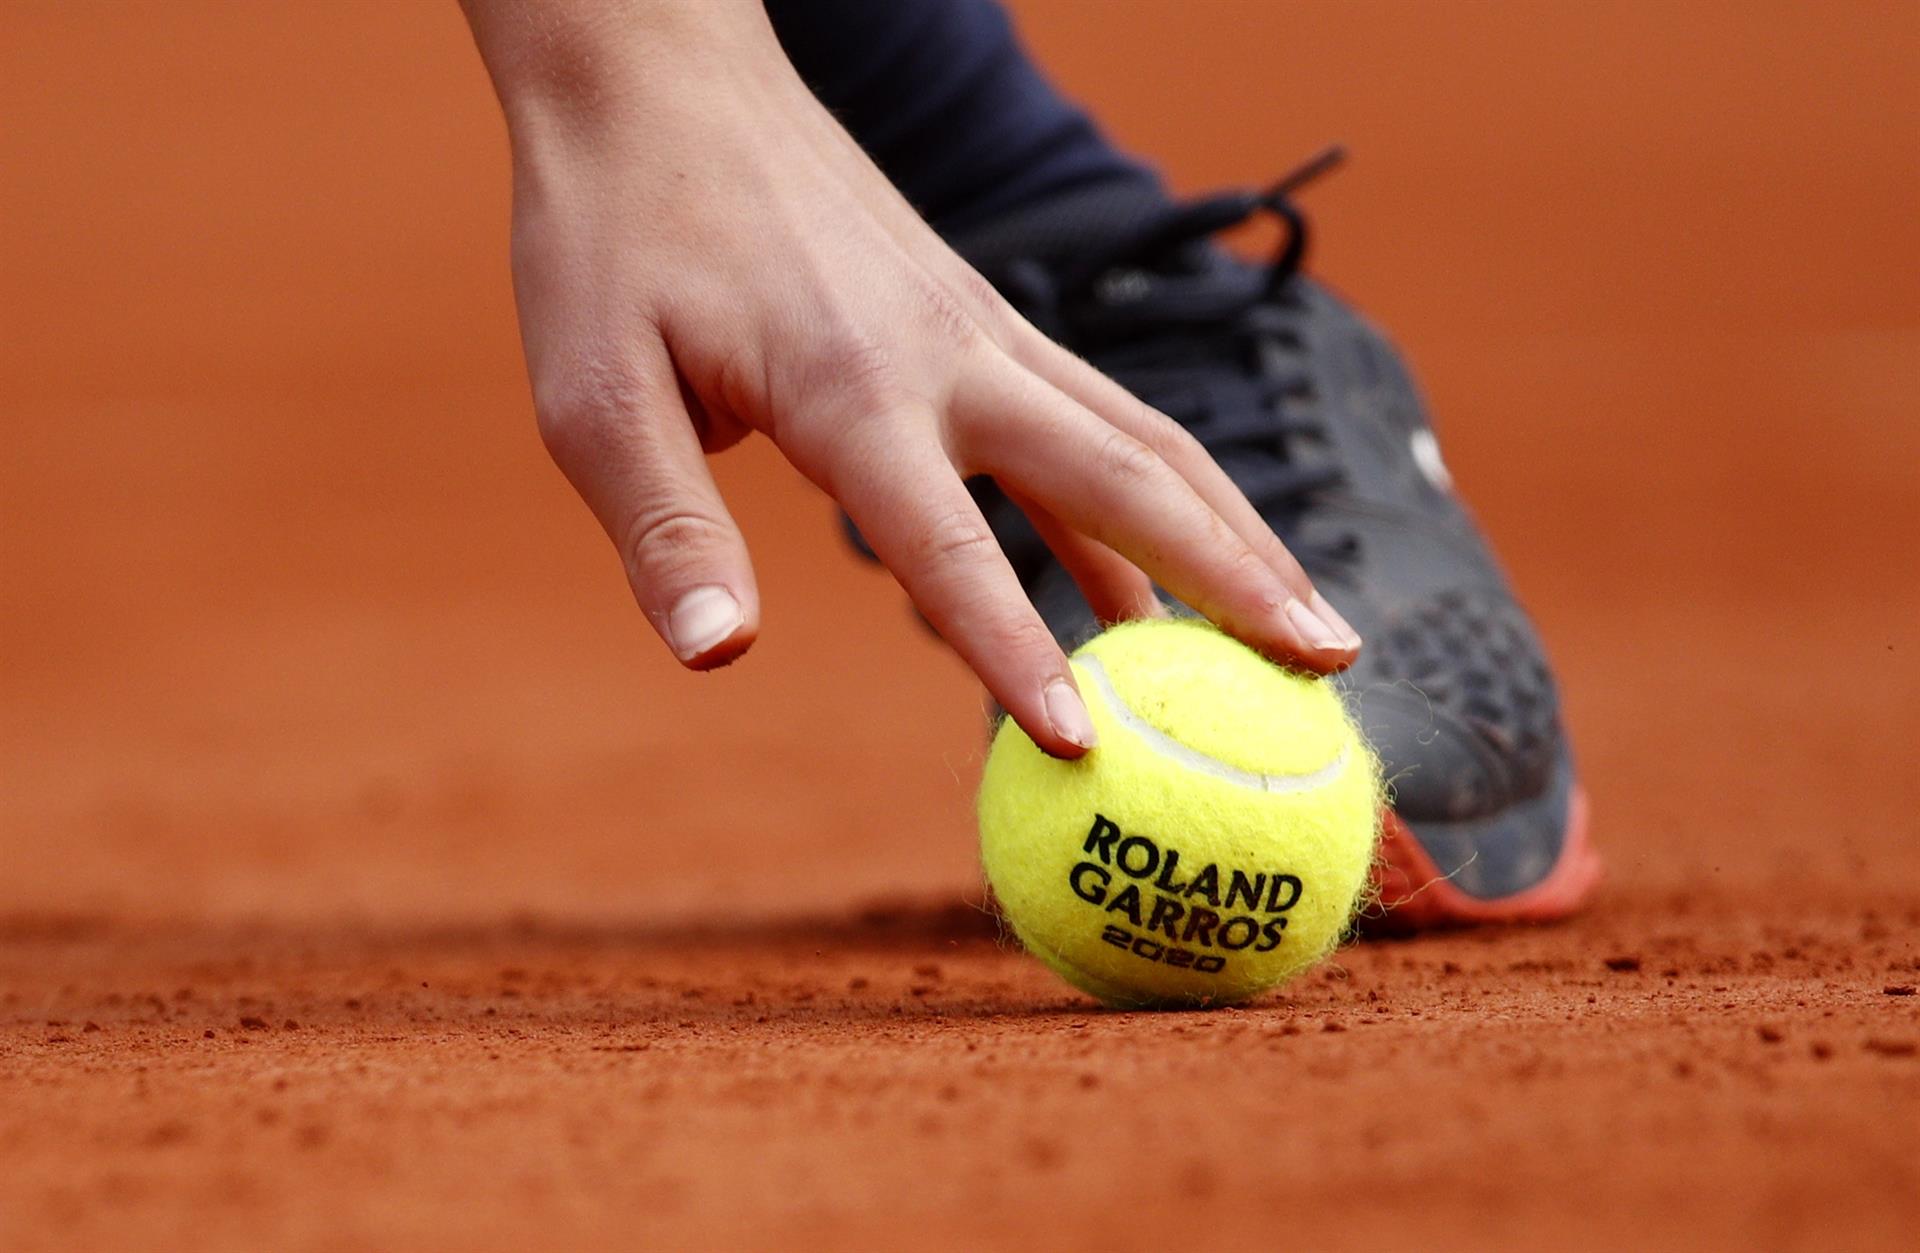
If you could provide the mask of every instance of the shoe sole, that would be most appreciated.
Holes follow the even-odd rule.
[[[1576,787],[1568,793],[1560,854],[1548,875],[1520,891],[1493,898],[1476,897],[1456,886],[1436,865],[1404,820],[1390,809],[1384,813],[1382,839],[1373,882],[1375,905],[1367,911],[1360,928],[1363,932],[1392,934],[1431,929],[1499,923],[1535,923],[1559,920],[1577,911],[1587,900],[1603,875],[1600,861],[1589,840],[1589,807],[1584,791]]]

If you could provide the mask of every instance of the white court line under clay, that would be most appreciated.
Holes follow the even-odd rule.
[[[1083,656],[1073,660],[1091,678],[1106,703],[1123,725],[1154,751],[1182,765],[1239,786],[1274,793],[1288,793],[1306,791],[1327,785],[1338,778],[1347,765],[1350,750],[1343,744],[1337,757],[1325,766],[1304,774],[1266,774],[1243,769],[1208,755],[1167,734],[1141,717],[1120,698],[1098,658]]]

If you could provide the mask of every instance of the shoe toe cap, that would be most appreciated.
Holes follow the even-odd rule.
[[[1359,666],[1347,679],[1349,699],[1362,728],[1378,750],[1393,791],[1394,808],[1405,818],[1456,821],[1486,816],[1544,792],[1561,751],[1557,695],[1538,640],[1522,612],[1503,595],[1450,592],[1430,599],[1371,631]]]

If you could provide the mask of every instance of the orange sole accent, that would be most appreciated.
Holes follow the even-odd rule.
[[[1584,791],[1576,790],[1570,800],[1566,837],[1560,861],[1543,881],[1519,893],[1495,900],[1481,900],[1462,891],[1447,881],[1398,815],[1389,810],[1384,815],[1380,861],[1375,865],[1374,886],[1383,917],[1371,919],[1368,927],[1393,932],[1492,923],[1552,921],[1570,916],[1583,905],[1602,876],[1601,862],[1589,841],[1589,807]]]

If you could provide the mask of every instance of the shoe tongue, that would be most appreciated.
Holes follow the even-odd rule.
[[[1151,179],[1128,177],[1108,180],[1061,192],[973,227],[956,231],[950,241],[958,252],[977,268],[990,269],[1017,260],[1032,260],[1050,266],[1135,237],[1166,215],[1172,206],[1164,191]]]

